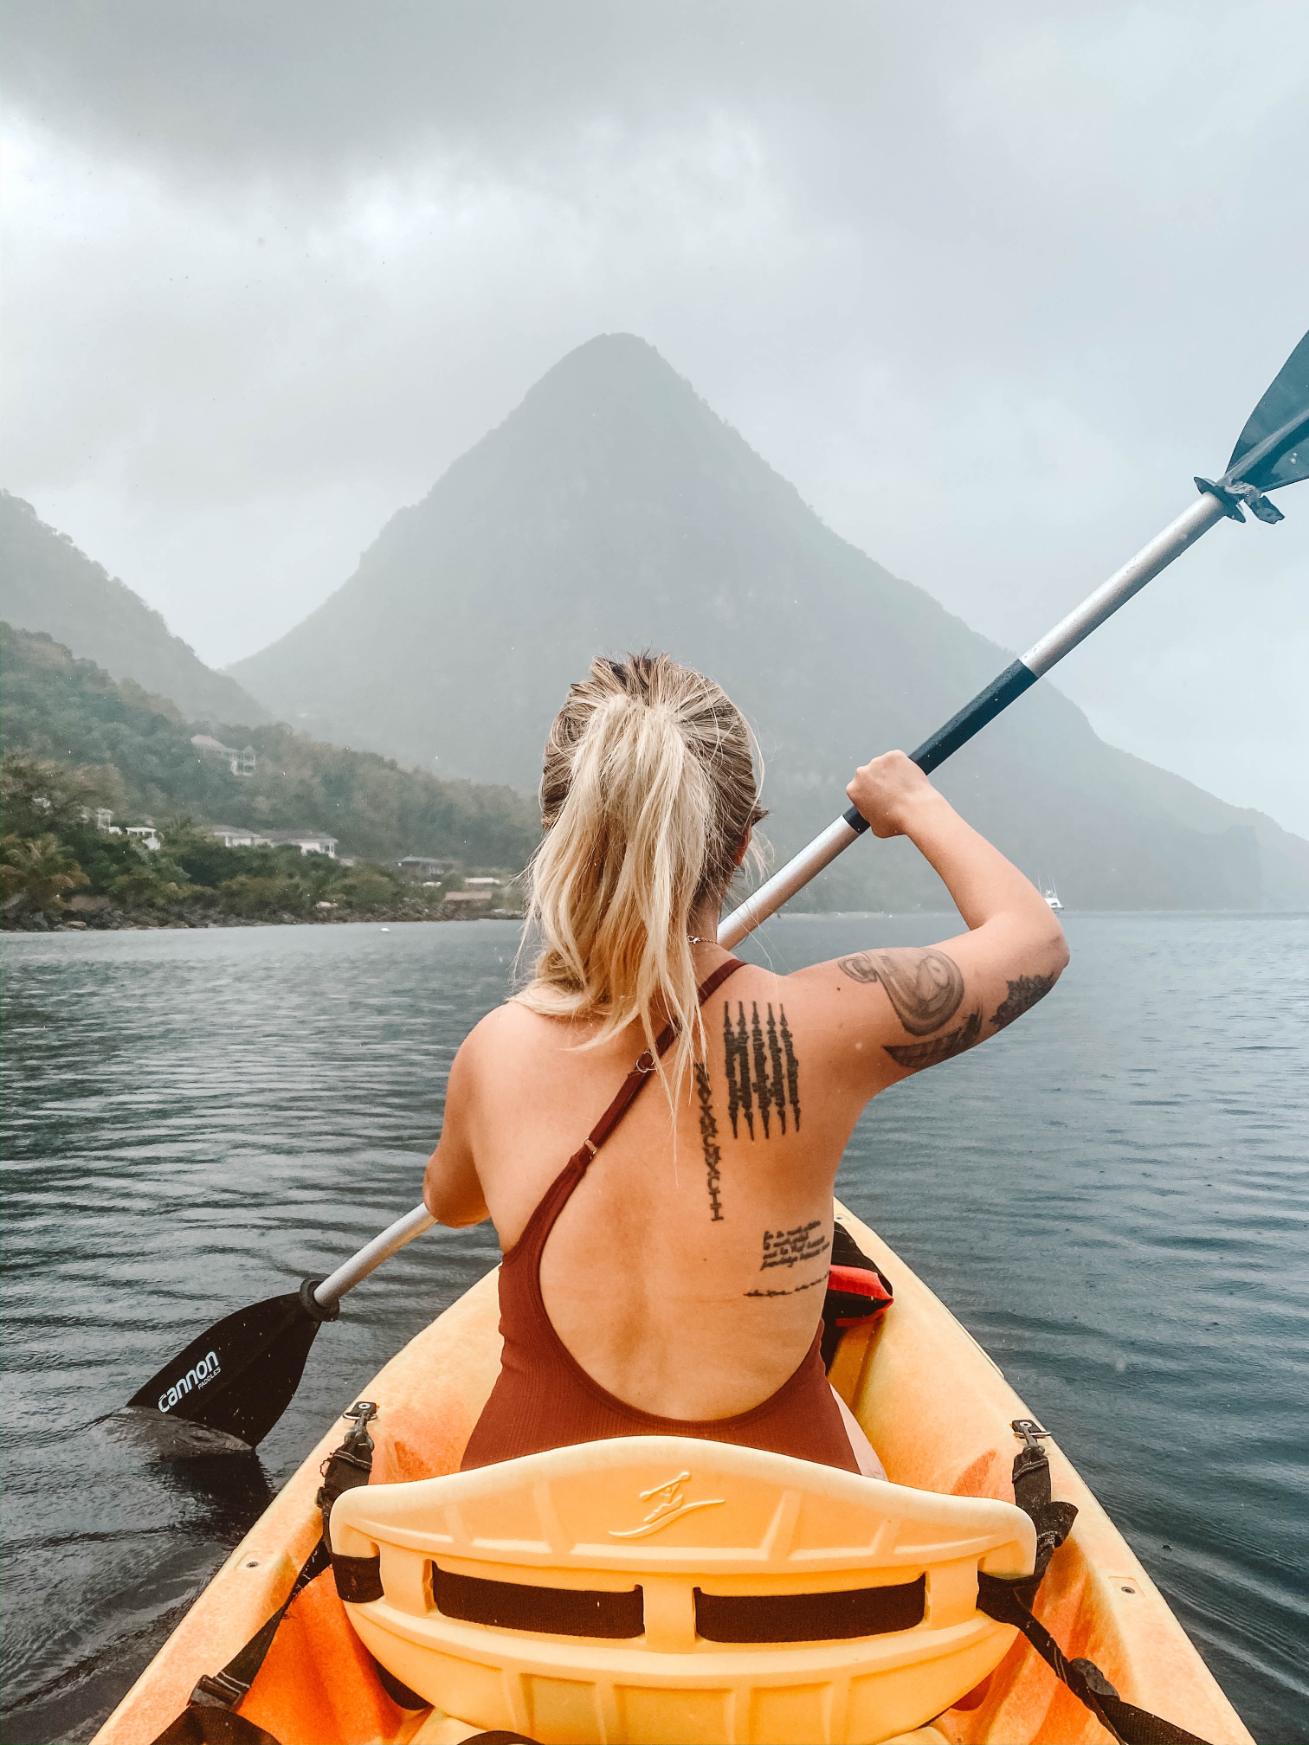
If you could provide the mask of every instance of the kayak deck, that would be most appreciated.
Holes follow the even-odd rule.
[[[866,1226],[837,1208],[852,1237],[894,1278],[896,1303],[876,1332],[854,1328],[843,1339],[830,1378],[859,1419],[893,1483],[946,1494],[1012,1500],[1013,1419],[1032,1415],[991,1360],[929,1289]],[[1077,1505],[1078,1517],[1068,1542],[1056,1553],[1034,1609],[1067,1653],[1093,1659],[1125,1698],[1218,1745],[1253,1745],[1253,1741],[1147,1574],[1054,1440],[1047,1441],[1053,1496]],[[221,1668],[280,1605],[318,1537],[320,1466],[342,1435],[336,1422],[252,1528],[96,1736],[95,1745],[147,1745],[182,1711],[198,1678]],[[310,1584],[289,1612],[241,1713],[286,1745],[456,1745],[477,1730],[439,1711],[407,1712],[387,1697],[327,1575]],[[367,1391],[379,1408],[372,1483],[402,1482],[454,1472],[499,1367],[498,1308],[494,1270],[420,1333],[382,1369]],[[1019,1637],[983,1686],[928,1725],[900,1738],[928,1745],[1102,1745],[1110,1736]]]

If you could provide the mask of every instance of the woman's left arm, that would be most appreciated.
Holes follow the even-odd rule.
[[[440,1139],[426,1166],[422,1198],[429,1212],[441,1224],[452,1227],[467,1227],[490,1217],[476,1168],[471,1140],[472,1068],[466,1045],[457,1053],[448,1078]]]

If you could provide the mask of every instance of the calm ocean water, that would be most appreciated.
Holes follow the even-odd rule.
[[[510,923],[456,926],[288,928],[7,937],[4,1069],[8,1132],[4,1254],[4,1739],[9,1745],[86,1739],[339,1406],[405,1339],[492,1263],[487,1230],[431,1234],[383,1268],[318,1339],[297,1401],[255,1458],[170,1464],[142,1456],[94,1426],[175,1348],[218,1315],[336,1263],[417,1198],[451,1057],[468,1027],[504,994],[516,936]],[[1062,1442],[1152,1571],[1258,1738],[1309,1741],[1305,1622],[1309,1577],[1309,917],[1065,916],[1074,963],[1053,996],[998,1041],[890,1092],[869,1109],[849,1148],[839,1190],[950,1303]],[[784,968],[874,943],[926,942],[956,928],[943,918],[785,917],[750,949]]]

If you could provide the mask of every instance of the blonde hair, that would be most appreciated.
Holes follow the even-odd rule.
[[[574,684],[548,735],[540,793],[544,836],[529,867],[528,928],[535,924],[542,941],[532,979],[517,998],[530,1009],[548,1015],[601,1021],[586,1046],[598,1046],[638,1020],[648,1049],[666,1021],[677,1026],[674,1044],[658,1069],[671,1107],[704,1042],[690,932],[690,917],[706,900],[721,904],[740,858],[744,839],[764,814],[758,803],[754,738],[742,714],[717,683],[663,654],[641,653],[618,661],[598,657],[586,679]]]

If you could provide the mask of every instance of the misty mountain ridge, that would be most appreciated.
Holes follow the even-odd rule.
[[[162,616],[123,583],[83,553],[69,537],[43,522],[26,500],[0,490],[0,619],[25,630],[46,633],[81,658],[92,660],[118,680],[130,680],[174,703],[188,719],[206,723],[255,724],[269,720],[268,713],[230,677],[208,667],[183,640],[170,632]]]
[[[534,786],[546,730],[568,687],[596,653],[658,647],[718,677],[756,726],[767,765],[768,833],[786,855],[835,815],[854,764],[892,745],[914,746],[1006,664],[1011,656],[830,530],[776,472],[642,339],[605,334],[572,351],[534,386],[514,412],[448,469],[423,501],[394,515],[342,587],[288,634],[231,670],[262,703],[316,736],[380,751],[433,771]],[[1281,908],[1309,905],[1309,843],[1099,740],[1083,713],[1045,681],[939,772],[939,785],[1029,873],[1053,876],[1071,906]],[[804,898],[805,906],[894,907],[940,901],[939,884],[906,843],[879,844],[851,851]]]

